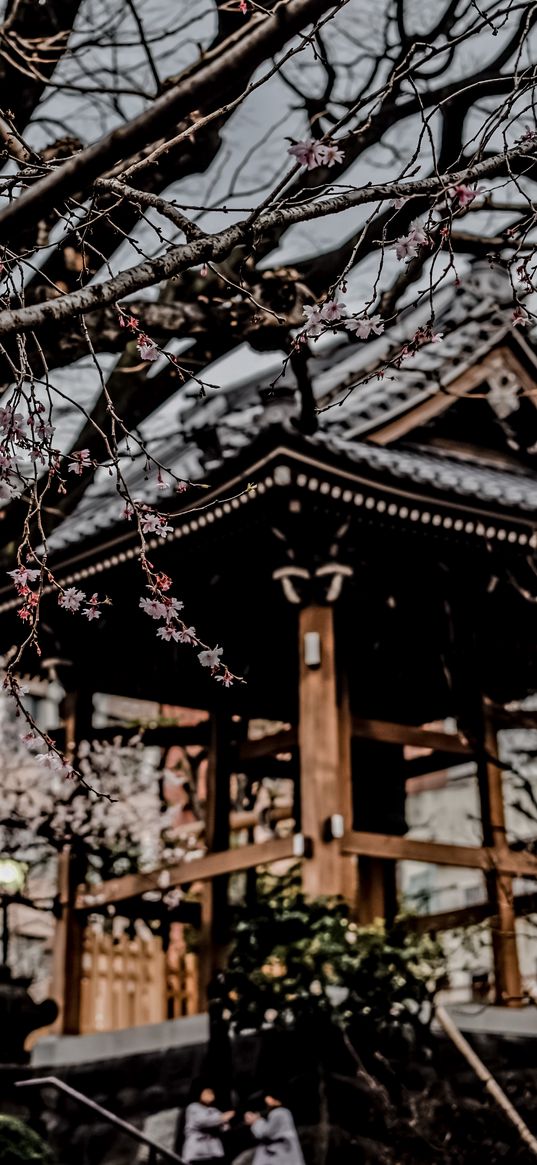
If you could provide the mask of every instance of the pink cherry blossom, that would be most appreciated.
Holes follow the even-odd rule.
[[[208,667],[214,669],[218,668],[220,665],[220,657],[223,653],[223,649],[218,646],[212,649],[205,649],[198,654],[199,661],[203,667]]]
[[[85,469],[92,467],[90,452],[87,448],[82,450],[73,452],[71,456],[73,459],[71,463],[68,467],[68,471],[76,474],[80,476]]]
[[[379,314],[372,317],[353,317],[345,321],[346,329],[354,332],[358,339],[367,340],[372,333],[379,335],[384,331],[384,322]]]
[[[82,614],[84,616],[90,621],[101,618],[101,613],[99,609],[95,606],[89,606],[83,609]]]
[[[165,519],[156,514],[150,513],[141,517],[141,524],[143,533],[155,533],[164,539],[168,533],[173,533],[173,527],[166,524]]]
[[[39,753],[35,755],[35,761],[43,767],[55,771],[61,771],[65,766],[61,758],[55,753],[51,751],[44,753]]]
[[[448,193],[451,198],[456,199],[461,207],[465,207],[471,204],[478,195],[482,192],[482,188],[480,187],[473,188],[464,184],[458,184],[448,190]]]
[[[74,587],[69,587],[63,591],[58,600],[58,605],[67,610],[74,612],[78,611],[81,605],[86,599],[86,593]]]
[[[0,482],[0,501],[6,502],[10,501],[14,498],[20,496],[20,491],[8,482],[4,480]]]
[[[422,225],[416,218],[410,223],[409,236],[411,236],[413,241],[419,245],[427,245],[429,242],[429,238],[427,233]]]
[[[512,322],[514,326],[519,326],[517,325],[526,326],[530,322],[530,318],[527,312],[521,306],[517,305],[512,314]]]
[[[344,152],[337,143],[330,142],[324,143],[313,139],[298,141],[289,148],[288,153],[296,158],[298,162],[309,170],[322,166],[331,167],[337,163],[341,163],[344,159]]]
[[[420,246],[428,245],[429,241],[428,235],[417,219],[410,223],[410,227],[408,234],[397,239],[395,245],[396,256],[398,260],[405,259],[412,259],[418,255]]]
[[[191,626],[189,627],[182,627],[179,633],[179,642],[187,644],[195,644],[197,641],[197,635],[195,627]]]
[[[172,597],[171,598],[165,597],[162,604],[166,610],[166,617],[167,621],[177,617],[180,611],[185,607],[183,602]]]
[[[338,322],[340,320],[346,317],[347,309],[343,301],[337,301],[332,299],[327,301],[322,305],[321,312],[321,316],[322,320],[328,323]]]
[[[0,409],[0,427],[11,436],[15,435],[20,436],[24,436],[23,424],[24,426],[24,418],[22,414],[16,413],[10,405]]]
[[[155,599],[141,598],[139,604],[140,608],[151,617],[155,619],[165,618],[167,614],[167,609],[163,603]]]
[[[296,158],[298,162],[309,170],[311,170],[324,164],[325,148],[323,144],[313,139],[298,141],[289,148],[288,153]]]
[[[344,153],[336,143],[331,143],[323,145],[323,164],[329,168],[338,163],[342,163],[344,159]]]
[[[419,328],[416,332],[413,338],[415,344],[420,347],[427,344],[434,344],[442,342],[444,333],[433,333],[431,323],[426,326]]]
[[[413,240],[410,235],[402,236],[396,240],[395,247],[396,256],[398,260],[409,259],[415,258],[419,252],[419,247]]]
[[[144,335],[139,338],[137,342],[137,350],[142,360],[149,362],[153,362],[158,360],[160,353],[156,344],[148,337]]]
[[[41,573],[39,569],[33,569],[23,566],[7,572],[16,586],[25,586],[29,582],[34,582],[39,578]]]
[[[171,641],[172,640],[176,642],[180,640],[180,633],[178,628],[171,623],[167,623],[166,625],[160,627],[157,631],[157,636],[167,641]]]
[[[218,675],[216,676],[217,682],[223,683],[225,687],[231,687],[234,681],[234,678],[231,672],[225,667],[223,674]]]
[[[323,328],[322,327],[323,321],[320,307],[317,305],[305,305],[303,309],[303,313],[306,317],[307,321],[305,331],[307,335],[314,337],[322,333]]]

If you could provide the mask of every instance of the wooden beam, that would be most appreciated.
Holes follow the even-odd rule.
[[[411,918],[410,925],[419,933],[433,933],[466,928],[492,919],[491,908],[489,902],[483,902],[450,910],[429,914],[417,914]]]
[[[110,903],[117,903],[151,891],[162,890],[181,885],[187,885],[222,875],[243,871],[247,869],[293,858],[299,859],[303,853],[303,838],[299,833],[286,838],[276,838],[265,842],[242,846],[219,853],[208,854],[142,874],[131,874],[105,881],[94,886],[78,885],[74,906],[78,910],[92,911]]]
[[[289,752],[298,745],[298,730],[296,726],[291,728],[279,731],[273,734],[268,734],[260,738],[243,741],[239,745],[238,754],[241,761],[246,761],[268,756],[272,756],[281,752]]]
[[[456,401],[484,383],[486,379],[488,368],[486,357],[482,362],[475,364],[453,380],[447,387],[446,393],[436,392],[423,402],[391,421],[384,424],[374,432],[368,433],[368,440],[376,444],[387,445],[451,407]]]
[[[378,858],[426,862],[433,864],[481,869],[490,868],[490,862],[487,866],[487,851],[477,846],[465,846],[411,839],[404,837],[357,831],[353,831],[345,834],[342,840],[342,848],[344,852]],[[537,873],[537,859],[534,866]]]
[[[294,810],[292,804],[289,803],[260,812],[255,810],[232,810],[229,815],[229,832],[238,832],[253,828],[258,825],[266,824],[270,826],[282,821],[293,821]],[[201,837],[205,831],[205,823],[202,819],[184,823],[181,827],[181,838]]]
[[[509,709],[496,704],[492,708],[495,723],[498,729],[504,728],[517,729],[537,729],[537,710],[513,709]]]
[[[352,721],[352,730],[353,736],[395,744],[407,745],[458,754],[468,757],[473,757],[472,748],[463,736],[457,733],[449,733],[427,729],[422,727],[361,718],[353,716]]]
[[[409,781],[418,778],[438,775],[448,770],[471,762],[471,758],[466,758],[457,753],[436,751],[431,754],[415,757],[405,761],[404,769],[405,779]]]
[[[239,831],[265,823],[271,825],[284,820],[292,820],[294,812],[293,805],[291,803],[272,807],[265,812],[261,812],[253,810],[242,810],[232,811],[229,818],[230,830],[235,831]]]
[[[232,772],[245,772],[252,782],[264,779],[281,780],[281,779],[294,781],[298,779],[299,773],[299,767],[296,752],[289,759],[271,755],[261,756],[253,759],[233,761]]]
[[[499,919],[492,912],[492,908],[489,902],[484,902],[432,914],[423,914],[415,915],[411,922],[419,933],[427,933],[460,929],[479,924],[488,920],[493,928],[498,925]],[[522,918],[532,914],[537,914],[537,892],[514,896],[513,900],[515,917]]]
[[[344,853],[399,860],[415,861],[460,868],[477,869],[484,871],[495,871],[500,874],[537,879],[537,856],[517,851],[501,850],[479,846],[457,845],[368,832],[350,831],[342,838],[342,849]]]

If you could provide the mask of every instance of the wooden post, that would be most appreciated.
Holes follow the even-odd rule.
[[[354,806],[352,760],[352,721],[347,673],[338,669],[338,713],[340,814],[342,814],[345,830],[354,828]],[[355,914],[358,907],[358,859],[345,860],[342,867],[342,893],[352,904]]]
[[[492,927],[492,940],[495,980],[495,1003],[510,1006],[520,1006],[522,1002],[522,990],[517,947],[512,877],[494,870],[486,874],[487,892],[494,920]],[[506,836],[502,770],[492,759],[498,756],[496,735],[492,719],[490,702],[485,700],[483,706],[483,744],[486,756],[478,761],[478,775],[482,818],[483,842],[500,856],[508,850]]]
[[[374,738],[358,738],[353,741],[353,764],[356,782],[356,829],[361,832],[389,834],[393,836],[400,836],[404,827],[403,776],[403,754],[401,745],[380,739],[377,732]],[[382,851],[376,854],[361,854],[358,864],[360,889],[357,914],[359,923],[369,925],[380,919],[392,923],[397,913],[397,867],[386,849],[383,855]]]
[[[207,790],[205,810],[205,834],[208,853],[220,852],[229,849],[230,780],[229,761],[229,724],[220,713],[212,716],[207,776]],[[207,1007],[207,991],[215,972],[222,966],[227,941],[228,911],[228,876],[224,874],[213,878],[204,885],[202,895],[199,969],[200,967],[200,994],[203,1006]]]
[[[337,817],[347,829],[352,823],[352,788],[350,754],[350,717],[346,692],[338,700],[333,607],[312,605],[301,610],[299,616],[299,649],[300,653],[299,696],[300,797],[302,833],[313,842],[313,856],[303,864],[303,886],[309,896],[344,894],[354,900],[356,889],[355,861],[341,854],[339,841],[331,838],[330,827],[331,819]]]
[[[380,919],[392,922],[397,912],[396,863],[388,859],[364,857],[359,858],[359,883],[360,889],[357,914],[359,923],[363,925],[369,925]]]
[[[58,914],[55,927],[53,951],[53,967],[51,992],[59,1008],[59,1015],[52,1029],[63,1034],[78,1034],[80,1030],[80,1015],[82,964],[84,932],[84,916],[74,908],[77,887],[85,878],[86,872],[77,856],[73,854],[71,846],[66,845],[58,857]],[[62,715],[65,731],[65,754],[70,763],[76,764],[76,750],[81,740],[90,736],[92,719],[92,695],[88,690],[68,692],[63,700]]]
[[[51,1030],[66,1034],[78,1034],[80,1030],[80,1009],[84,928],[84,916],[74,908],[76,890],[81,878],[80,864],[73,855],[70,846],[65,846],[58,856],[58,915],[55,923],[51,993],[59,1008],[59,1014]]]

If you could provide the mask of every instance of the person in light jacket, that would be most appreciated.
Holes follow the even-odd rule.
[[[182,1156],[187,1165],[198,1163],[205,1165],[222,1165],[224,1154],[220,1133],[234,1115],[233,1111],[223,1112],[215,1106],[215,1094],[212,1088],[205,1086],[199,1091],[199,1099],[188,1105],[185,1115],[184,1134]]]
[[[265,1119],[257,1113],[249,1112],[245,1114],[245,1123],[249,1125],[253,1135],[259,1143],[254,1154],[253,1165],[304,1165],[304,1160],[292,1113],[283,1104],[281,1099],[274,1095],[265,1095],[265,1101],[268,1111]]]

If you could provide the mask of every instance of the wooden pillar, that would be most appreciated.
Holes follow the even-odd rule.
[[[52,1029],[63,1034],[78,1034],[80,1029],[80,1007],[84,930],[85,922],[84,915],[74,909],[76,887],[85,880],[86,872],[84,864],[80,857],[74,853],[71,845],[66,845],[58,856],[58,878],[57,913],[54,937],[51,993],[59,1007],[59,1014]],[[63,699],[62,715],[65,731],[65,755],[68,761],[76,766],[76,752],[80,740],[90,738],[92,721],[92,695],[88,690],[69,691]]]
[[[58,856],[58,884],[57,913],[54,936],[51,994],[58,1006],[59,1013],[52,1030],[65,1034],[78,1034],[80,1029],[80,1008],[84,927],[84,916],[73,908],[76,888],[83,876],[80,863],[73,854],[70,846],[65,846]]]
[[[359,881],[358,920],[361,925],[369,925],[380,919],[386,920],[390,924],[396,916],[398,907],[397,902],[396,863],[388,859],[364,857],[359,858]]]
[[[229,736],[229,720],[218,713],[212,716],[207,776],[207,790],[205,810],[205,829],[207,852],[221,852],[229,848],[230,783]],[[200,994],[203,1008],[207,1006],[207,991],[216,971],[223,965],[228,937],[228,876],[221,875],[204,883],[202,895],[200,946],[199,950]]]
[[[335,652],[334,613],[332,607],[311,605],[301,610],[299,616],[299,649],[300,653],[299,698],[300,794],[302,833],[313,842],[313,855],[303,863],[303,884],[306,894],[311,896],[343,894],[354,901],[356,893],[356,860],[341,854],[339,841],[331,838],[330,825],[332,817],[343,819],[344,828],[352,828],[351,728],[347,694],[343,683],[338,687]]]
[[[352,720],[347,672],[338,666],[337,671],[339,754],[339,778],[340,812],[343,818],[345,830],[351,829],[355,826],[354,815],[353,776],[352,763]],[[342,872],[342,893],[352,904],[355,915],[358,908],[358,858],[347,858],[343,860]]]
[[[510,1006],[520,1006],[522,1002],[522,990],[517,947],[512,878],[492,870],[486,877],[488,898],[492,909],[492,941],[495,981],[495,1003]],[[498,754],[496,735],[492,718],[490,701],[485,700],[483,706],[483,745],[486,756],[479,760],[478,773],[484,845],[499,853],[508,849],[506,836],[502,770],[494,761]]]
[[[65,736],[64,752],[67,759],[70,763],[75,764],[77,749],[81,741],[91,739],[92,725],[93,697],[91,692],[83,689],[67,692],[62,702],[61,713]]]

